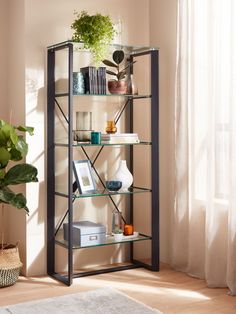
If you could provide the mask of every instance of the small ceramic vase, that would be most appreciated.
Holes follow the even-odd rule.
[[[120,160],[120,164],[118,169],[115,175],[115,180],[120,181],[122,182],[122,186],[121,190],[124,191],[128,191],[128,188],[132,185],[133,181],[133,177],[127,166],[126,160]]]

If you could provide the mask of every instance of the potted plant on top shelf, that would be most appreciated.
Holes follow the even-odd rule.
[[[130,91],[128,90],[130,89],[128,85],[129,81],[123,79],[125,79],[127,74],[130,74],[130,70],[131,66],[137,61],[127,61],[125,65],[124,66],[125,55],[123,50],[115,50],[113,53],[112,58],[113,56],[113,61],[107,60],[108,59],[103,60],[103,63],[107,66],[114,68],[115,68],[115,72],[110,70],[106,70],[106,73],[112,76],[115,76],[115,79],[112,79],[108,81],[108,89],[111,94],[125,94]]]
[[[1,212],[2,217],[5,209],[3,205],[8,204],[18,209],[23,209],[29,214],[26,197],[21,193],[17,193],[12,190],[11,186],[17,185],[30,182],[37,182],[37,170],[33,165],[25,163],[19,163],[27,154],[28,150],[28,146],[23,136],[18,132],[27,132],[31,135],[33,135],[33,128],[20,126],[16,127],[0,119],[0,197]],[[22,264],[19,257],[19,254],[17,245],[8,245],[4,244],[4,238],[3,224],[2,222],[1,231],[0,258],[0,287],[8,286],[14,284],[18,278]],[[13,161],[17,163],[16,165],[12,165]],[[11,162],[11,167],[9,167],[9,162]]]
[[[76,18],[72,24],[71,27],[74,31],[73,35],[72,40],[78,42],[83,42],[85,48],[90,50],[92,54],[95,65],[99,65],[99,64],[106,56],[108,52],[109,46],[111,44],[115,34],[115,29],[111,19],[108,15],[103,15],[99,13],[93,15],[89,15],[85,10],[80,13],[75,12]]]

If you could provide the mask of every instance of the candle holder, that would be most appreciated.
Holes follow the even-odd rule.
[[[101,132],[93,132],[95,131],[91,132],[91,144],[101,144]]]
[[[134,229],[133,225],[129,224],[125,224],[124,227],[124,235],[126,236],[133,235],[134,231]]]

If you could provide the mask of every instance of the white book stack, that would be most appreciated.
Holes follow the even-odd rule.
[[[132,144],[139,143],[140,141],[137,133],[117,133],[113,134],[101,134],[101,143],[104,144]]]

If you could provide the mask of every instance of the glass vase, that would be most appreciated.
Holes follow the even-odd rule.
[[[130,74],[128,78],[127,87],[127,92],[128,94],[137,95],[138,93],[138,89],[134,79],[133,74]]]

